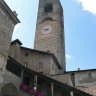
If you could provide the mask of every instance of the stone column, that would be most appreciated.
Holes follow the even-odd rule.
[[[73,96],[73,91],[70,91],[70,96]]]
[[[54,96],[54,85],[55,84],[51,83],[51,96]]]
[[[35,93],[37,90],[37,75],[35,75],[34,82],[35,88],[34,86]]]

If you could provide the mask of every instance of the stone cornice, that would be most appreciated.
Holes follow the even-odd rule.
[[[4,0],[0,0],[0,7],[5,13],[13,23],[13,24],[17,25],[15,24],[20,23],[19,19],[17,17],[8,6],[5,2]]]

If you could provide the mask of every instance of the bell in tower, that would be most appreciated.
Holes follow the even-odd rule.
[[[53,53],[56,57],[60,64],[63,70],[63,72],[66,71],[65,56],[65,49],[64,34],[64,25],[63,14],[63,10],[61,4],[59,0],[39,0],[38,16],[37,17],[36,31],[35,36],[34,49],[35,49],[47,52]]]

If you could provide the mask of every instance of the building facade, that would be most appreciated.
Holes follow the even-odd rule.
[[[92,95],[92,96],[96,96],[96,69],[91,69],[87,70],[79,70],[75,71],[65,72],[64,74],[54,75],[50,77],[52,78],[63,83],[65,83],[76,88],[85,92]]]
[[[64,34],[64,29],[63,10],[61,4],[59,0],[39,0],[39,5],[37,19],[36,29],[35,38],[34,45],[34,49],[40,50],[45,52],[49,52],[54,54],[58,60],[63,70],[63,72],[66,71],[65,53],[65,49]]]
[[[69,86],[68,85],[53,79],[49,77],[32,70],[30,70],[30,69],[23,66],[11,57],[9,55],[6,68],[7,75],[6,73],[4,81],[5,79],[5,81],[0,87],[0,96],[93,96],[91,95],[90,95],[73,87]]]
[[[60,70],[62,69],[57,59],[54,55],[55,54],[45,52],[38,50],[36,50],[24,47],[21,46],[22,43],[17,39],[18,40],[13,40],[15,41],[11,42],[9,53],[9,55],[19,62],[19,63],[28,68],[36,71],[46,75],[48,76],[49,75],[53,75],[58,74],[59,70]]]
[[[3,76],[5,73],[6,66],[8,54],[8,52],[10,45],[13,31],[16,24],[20,22],[17,18],[16,13],[11,11],[11,10],[8,6],[4,1],[5,0],[0,0],[0,83],[4,82],[3,81]]]

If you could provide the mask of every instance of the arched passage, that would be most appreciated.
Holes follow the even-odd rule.
[[[7,83],[9,84],[5,84],[1,89],[1,95],[0,96],[20,96],[18,91],[15,85],[11,83]]]

